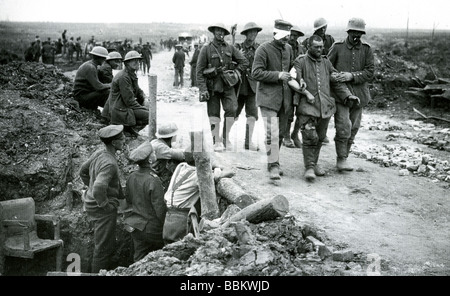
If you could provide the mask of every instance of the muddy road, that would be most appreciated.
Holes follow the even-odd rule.
[[[449,187],[450,171],[448,167],[450,156],[448,152],[429,148],[410,139],[399,137],[389,137],[390,131],[371,128],[380,124],[400,126],[403,131],[414,135],[422,131],[405,123],[405,118],[398,118],[388,110],[377,112],[365,111],[361,128],[349,159],[356,171],[341,174],[335,169],[334,126],[331,120],[328,132],[329,144],[323,146],[319,162],[327,172],[324,177],[318,177],[314,183],[309,183],[304,180],[303,158],[301,149],[281,147],[280,163],[285,176],[276,184],[269,181],[263,142],[264,136],[262,119],[258,121],[254,139],[262,149],[258,151],[242,150],[245,130],[245,114],[241,115],[231,131],[232,150],[216,154],[217,158],[237,171],[234,179],[249,191],[261,198],[268,198],[282,193],[288,200],[291,214],[303,224],[311,225],[319,229],[325,241],[340,248],[371,254],[380,260],[381,275],[450,275],[450,200]],[[173,87],[173,68],[170,64],[174,51],[155,53],[150,72],[157,75],[158,102],[157,107],[157,124],[174,120],[180,129],[177,145],[185,147],[188,140],[188,131],[201,127],[207,132],[208,128],[205,104],[198,102],[198,89],[190,87],[188,62],[185,69],[185,86],[179,90]],[[440,180],[415,173],[400,173],[401,167],[366,159],[375,147],[401,147],[419,152],[416,156],[434,159],[446,165]],[[139,83],[148,95],[148,77],[140,74]],[[147,128],[140,132],[145,137],[149,133]]]

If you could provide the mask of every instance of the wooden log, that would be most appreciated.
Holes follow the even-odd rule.
[[[439,78],[438,76],[438,82],[444,84],[450,84],[450,78]]]
[[[237,222],[233,224],[238,238],[238,240],[241,245],[246,244],[253,244],[256,240],[251,231],[250,228],[243,223],[241,222]]]
[[[228,226],[230,222],[235,222],[240,220],[245,219],[251,223],[256,224],[265,221],[273,220],[279,217],[284,217],[288,213],[289,209],[289,203],[287,199],[282,195],[278,195],[272,198],[261,200],[253,204],[248,206],[232,216],[231,216],[227,222],[223,224],[224,228]]]
[[[195,162],[196,170],[198,179],[201,205],[201,217],[206,219],[213,220],[219,217],[219,209],[216,196],[216,190],[212,170],[211,162],[209,153],[203,147],[203,131],[194,131],[190,132],[191,148]]]
[[[218,193],[223,197],[229,201],[230,203],[235,204],[242,209],[256,202],[257,198],[246,192],[244,190],[241,186],[236,183],[233,179],[229,178],[221,178],[217,184],[216,188]]]
[[[450,90],[450,84],[428,84],[424,89],[425,91],[432,90]]]

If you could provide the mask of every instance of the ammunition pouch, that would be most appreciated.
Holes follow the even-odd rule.
[[[221,76],[224,82],[228,87],[232,87],[239,83],[241,79],[240,73],[236,70],[227,70],[222,72]]]
[[[212,68],[208,68],[203,71],[203,75],[208,79],[212,79],[216,77],[219,73],[218,69],[215,67],[210,67]]]

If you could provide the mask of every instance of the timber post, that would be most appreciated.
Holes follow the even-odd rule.
[[[149,141],[150,141],[156,138],[155,133],[156,135],[157,117],[157,108],[156,104],[157,98],[157,75],[155,74],[148,74],[149,92]]]

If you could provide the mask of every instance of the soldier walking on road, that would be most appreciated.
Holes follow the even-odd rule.
[[[335,117],[335,130],[336,128],[335,142],[337,157],[337,169],[340,171],[351,171],[354,169],[347,162],[347,158],[352,145],[361,123],[363,109],[368,103],[370,99],[369,82],[374,78],[374,57],[372,48],[369,44],[361,40],[362,35],[365,34],[365,23],[363,19],[359,18],[353,18],[349,20],[347,27],[347,38],[341,41],[335,42],[328,54],[328,58],[336,69],[340,72],[336,77],[337,82],[345,82],[351,92],[360,99],[360,105],[351,100],[337,101]]]
[[[185,53],[183,50],[183,46],[180,44],[175,45],[176,51],[173,56],[172,61],[174,64],[174,81],[173,86],[176,87],[183,87],[184,81],[183,79],[185,63],[185,57],[186,59]]]
[[[312,181],[318,176],[325,176],[325,171],[318,164],[319,155],[321,150],[322,142],[326,135],[329,121],[336,109],[335,104],[335,99],[331,95],[331,89],[339,100],[359,100],[357,97],[353,96],[344,83],[336,82],[332,77],[333,73],[337,75],[337,70],[332,65],[326,56],[322,56],[323,44],[323,40],[318,35],[314,35],[309,38],[307,54],[297,57],[294,63],[296,78],[300,85],[306,83],[306,96],[301,94],[298,109],[299,111],[297,117],[301,131],[303,140],[303,145],[302,150],[304,159],[305,171],[305,177],[307,181]]]
[[[224,41],[224,36],[231,34],[222,24],[216,24],[208,27],[209,31],[214,34],[214,39],[208,44],[203,46],[200,52],[197,64],[197,79],[200,95],[200,101],[207,101],[207,110],[210,123],[215,151],[222,151],[225,146],[228,150],[232,149],[229,137],[229,133],[235,119],[237,106],[237,99],[235,85],[239,82],[241,74],[248,66],[248,61],[237,48]],[[220,131],[221,103],[224,111],[224,117],[222,139],[222,143],[220,143],[219,138]]]
[[[253,22],[249,22],[244,27],[240,34],[246,36],[246,39],[241,43],[234,44],[242,53],[248,61],[248,66],[242,73],[242,81],[239,89],[238,98],[238,105],[236,113],[236,120],[238,119],[245,105],[246,121],[246,126],[244,148],[245,150],[259,151],[259,147],[252,142],[253,133],[258,116],[258,109],[256,105],[256,81],[252,76],[251,68],[252,69],[256,49],[259,47],[259,43],[255,42],[257,35],[263,29]]]
[[[293,107],[291,90],[287,83],[291,79],[290,70],[294,60],[293,54],[290,45],[286,43],[288,41],[292,24],[283,20],[276,20],[274,27],[273,40],[261,44],[256,51],[252,69],[252,75],[255,80],[259,81],[256,94],[257,105],[259,106],[264,122],[265,128],[265,142],[267,158],[267,166],[271,180],[278,180],[283,173],[280,169],[279,157],[281,145],[283,140],[283,134],[286,128],[289,115]]]

